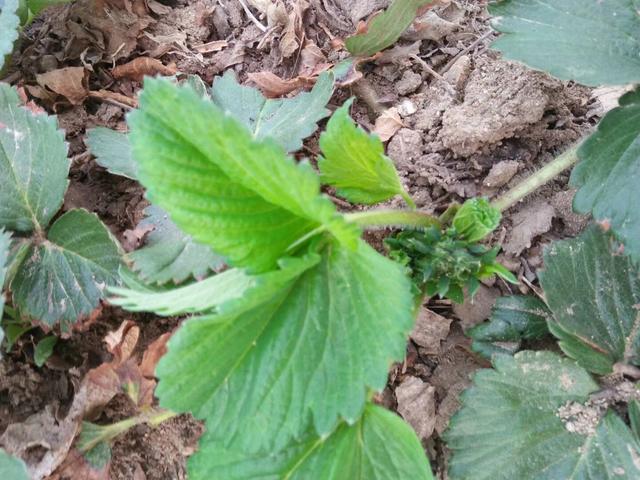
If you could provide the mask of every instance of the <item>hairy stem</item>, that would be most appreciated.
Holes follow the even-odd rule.
[[[555,178],[567,169],[573,166],[578,160],[577,152],[579,147],[579,143],[557,157],[548,164],[538,171],[530,176],[500,197],[492,202],[493,206],[501,211],[505,211],[542,186]]]
[[[430,215],[416,211],[400,210],[381,209],[377,210],[371,210],[363,212],[345,214],[346,220],[362,227],[410,227],[425,228],[435,226],[439,228],[442,225],[438,219]]]
[[[401,194],[400,194],[403,199],[407,205],[407,206],[413,210],[417,208],[416,204],[413,199],[406,190],[403,190]]]

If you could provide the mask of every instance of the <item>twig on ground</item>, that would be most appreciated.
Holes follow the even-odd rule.
[[[458,95],[455,88],[449,84],[447,80],[440,74],[434,70],[422,59],[416,55],[410,55],[409,57],[418,63],[423,69],[437,80],[444,86],[448,93],[454,96]]]
[[[263,33],[267,31],[268,27],[262,24],[253,14],[249,8],[244,1],[245,0],[239,0],[239,2],[243,8],[245,12],[249,18]]]
[[[443,75],[457,62],[459,58],[468,53],[490,36],[495,32],[491,29],[490,29],[479,37],[473,42],[468,46],[461,51],[456,55],[441,69],[440,74]]]

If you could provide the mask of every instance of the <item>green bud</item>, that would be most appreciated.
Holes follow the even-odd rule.
[[[456,214],[452,223],[458,235],[463,239],[469,242],[476,242],[481,240],[498,227],[501,219],[501,214],[499,210],[491,206],[488,200],[484,198],[475,198],[466,201],[460,208]]]

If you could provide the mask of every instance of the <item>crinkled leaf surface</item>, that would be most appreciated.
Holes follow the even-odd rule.
[[[190,458],[188,468],[190,480],[277,480],[281,479],[300,480],[316,479],[329,480],[402,480],[406,479],[429,480],[433,478],[419,440],[409,426],[396,415],[378,406],[368,404],[361,419],[351,426],[343,422],[327,438],[319,438],[311,433],[301,440],[281,450],[253,455],[239,449],[227,449],[216,441],[209,432],[202,439],[197,453]]]
[[[2,70],[5,60],[5,56],[9,55],[12,52],[14,43],[17,39],[19,35],[20,19],[18,15],[19,4],[20,4],[19,0],[4,0],[0,8],[0,71]]]
[[[0,478],[8,480],[29,480],[29,476],[25,465],[23,461],[7,454],[3,449],[0,449]]]
[[[256,272],[272,270],[286,250],[302,237],[318,229],[327,230],[345,244],[355,249],[359,232],[339,215],[330,200],[319,193],[319,178],[308,164],[297,164],[275,143],[268,139],[257,142],[247,129],[212,103],[202,99],[190,88],[176,86],[165,80],[147,79],[140,101],[141,108],[129,116],[134,155],[139,165],[139,176],[151,201],[166,209],[179,228],[224,256],[235,266],[252,268]]]
[[[10,230],[28,232],[38,228],[44,229],[60,208],[68,183],[69,162],[63,133],[57,129],[57,123],[55,117],[34,114],[29,110],[19,106],[19,100],[14,89],[0,82],[0,177],[2,184],[0,191],[0,225]]]
[[[183,233],[170,219],[168,213],[156,206],[150,206],[145,210],[146,218],[140,223],[139,228],[154,228],[146,237],[146,245],[142,248],[130,253],[128,257],[133,263],[133,270],[138,272],[142,279],[149,283],[156,283],[163,284],[169,282],[180,283],[190,277],[203,278],[210,272],[222,267],[224,263],[223,259],[217,255],[207,246],[195,242],[191,236]]]
[[[445,439],[453,454],[450,464],[449,477],[453,480],[502,480],[525,479],[548,480],[566,479],[581,480],[603,480],[623,478],[640,478],[640,467],[634,462],[640,454],[640,445],[623,422],[613,413],[609,413],[600,423],[594,433],[587,435],[570,432],[558,414],[559,408],[570,402],[584,403],[590,394],[600,389],[587,372],[572,361],[550,352],[537,352],[523,351],[514,356],[500,355],[494,357],[494,369],[481,370],[475,376],[473,386],[462,395],[463,407],[453,418]]]
[[[107,229],[94,214],[79,209],[69,211],[58,219],[50,228],[47,239],[41,243],[30,245],[28,252],[11,283],[14,302],[23,315],[33,318],[47,325],[52,326],[59,322],[63,332],[68,332],[73,324],[91,313],[98,305],[106,286],[116,284],[120,257],[119,247]]]
[[[281,145],[284,149],[290,152],[298,150],[302,147],[302,141],[316,131],[318,121],[328,116],[330,112],[326,107],[333,93],[334,85],[333,75],[329,73],[324,73],[319,76],[315,86],[310,92],[303,92],[292,98],[276,99],[266,99],[258,89],[239,84],[233,72],[229,70],[221,77],[217,78],[212,87],[212,99],[218,106],[248,128],[256,139],[271,138]]]
[[[96,163],[103,167],[108,171],[113,174],[126,177],[132,179],[137,179],[137,166],[133,157],[129,140],[126,133],[118,132],[108,128],[98,127],[87,132],[87,144],[91,152],[96,158]]]
[[[623,97],[620,102],[620,106],[607,114],[599,124],[596,132],[584,142],[578,153],[580,161],[572,172],[571,183],[579,188],[574,200],[574,209],[582,213],[591,213],[596,220],[609,222],[612,230],[625,247],[625,253],[633,257],[636,262],[640,263],[640,192],[638,186],[640,182],[640,89]]]
[[[354,203],[373,204],[383,201],[398,195],[406,195],[392,160],[384,154],[384,146],[377,136],[368,134],[354,123],[348,114],[352,100],[348,102],[335,112],[329,121],[326,129],[320,137],[320,145],[323,155],[318,161],[322,182],[335,187],[339,195]]]
[[[600,374],[610,373],[614,364],[618,362],[640,364],[640,273],[628,256],[620,255],[612,244],[610,237],[595,225],[575,239],[555,243],[545,253],[545,269],[539,276],[549,306],[553,314],[553,320],[549,320],[549,328],[560,340],[560,346],[566,354],[575,359],[584,367],[593,372]]]
[[[411,24],[416,17],[420,9],[433,2],[433,0],[393,0],[393,2],[386,11],[374,17],[368,24],[365,32],[350,37],[346,39],[346,47],[352,55],[359,56],[370,56],[392,45],[399,39],[401,35]]]
[[[507,58],[521,61],[533,67],[550,73],[563,80],[574,80],[585,85],[596,86],[605,84],[620,85],[640,82],[640,18],[638,14],[640,2],[635,0],[499,0],[491,5],[490,12],[493,16],[493,27],[504,34],[492,44],[494,49],[501,51]]]
[[[152,312],[164,316],[171,316],[210,311],[216,307],[233,299],[240,298],[250,288],[254,288],[258,278],[247,275],[244,271],[237,269],[230,269],[224,272],[200,281],[182,287],[164,291],[150,292],[146,289],[122,288],[110,288],[109,293],[117,297],[109,299],[110,303],[120,306],[129,311],[143,311]]]
[[[514,344],[514,348],[518,349],[522,340],[530,340],[539,339],[549,334],[547,320],[551,317],[551,313],[544,302],[534,296],[512,296],[498,298],[494,307],[489,322],[483,323],[466,332],[473,340],[472,349],[489,358],[496,353],[510,353],[514,350],[506,348],[505,342]]]
[[[281,448],[294,436],[299,439],[311,421],[320,436],[331,432],[340,417],[351,423],[357,421],[365,404],[367,387],[378,391],[384,387],[388,368],[392,361],[403,358],[407,336],[413,323],[410,285],[400,266],[382,256],[360,240],[356,252],[334,244],[327,247],[320,262],[274,292],[273,281],[260,282],[269,291],[259,303],[253,301],[247,307],[248,294],[228,307],[221,306],[217,315],[188,320],[169,342],[169,350],[156,369],[160,381],[157,391],[162,406],[175,411],[189,411],[206,420],[209,431],[214,432],[217,440],[254,451],[264,448]]]

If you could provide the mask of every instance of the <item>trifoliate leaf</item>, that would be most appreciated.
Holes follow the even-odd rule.
[[[286,150],[290,152],[298,150],[302,147],[302,141],[316,131],[318,121],[328,116],[330,112],[326,107],[333,93],[334,83],[332,74],[326,73],[320,75],[313,89],[309,92],[301,93],[292,98],[274,99],[266,99],[258,89],[239,84],[233,72],[229,70],[223,76],[216,79],[212,88],[212,99],[218,106],[248,128],[256,139],[272,138]]]
[[[391,6],[383,13],[375,16],[368,24],[364,33],[357,34],[346,39],[346,46],[351,55],[367,57],[393,45],[400,37],[403,32],[409,27],[416,17],[421,8],[433,2],[435,0],[393,0]]]
[[[13,51],[13,46],[19,35],[20,20],[18,13],[20,2],[19,0],[5,0],[0,8],[0,70],[1,72],[5,61],[5,56],[7,56]]]
[[[104,168],[111,173],[117,175],[126,177],[132,179],[137,179],[137,166],[133,157],[129,140],[127,134],[119,132],[103,127],[98,127],[87,132],[87,144],[91,152],[96,158],[96,163]]]
[[[251,455],[240,449],[225,449],[224,445],[217,443],[214,435],[208,433],[201,439],[198,452],[189,459],[188,470],[190,480],[237,480],[278,479],[303,480],[313,479],[332,480],[402,480],[406,479],[432,480],[433,476],[421,445],[414,432],[396,415],[378,406],[367,404],[363,415],[357,423],[351,426],[343,422],[327,437],[319,438],[311,432],[302,439],[282,450]]]
[[[318,161],[322,182],[336,188],[338,194],[353,203],[374,204],[401,195],[413,203],[401,184],[399,177],[392,160],[384,154],[384,146],[377,136],[368,134],[354,123],[348,114],[352,99],[335,112],[329,121],[326,130],[320,137],[320,145],[323,155]]]
[[[73,324],[91,313],[97,307],[107,285],[117,285],[117,277],[120,260],[120,251],[116,242],[107,229],[94,214],[79,209],[69,211],[58,219],[49,230],[47,239],[30,245],[28,252],[11,283],[14,303],[23,315],[30,317],[52,327],[59,322],[62,332],[68,332]]]
[[[640,478],[640,468],[636,462],[640,454],[640,446],[624,423],[614,413],[610,413],[596,425],[583,425],[580,429],[567,418],[561,418],[561,409],[571,403],[585,404],[590,394],[600,389],[587,372],[572,361],[550,352],[536,352],[524,351],[513,356],[501,355],[494,357],[494,369],[479,370],[474,379],[474,384],[462,397],[463,408],[452,418],[450,428],[444,437],[453,454],[450,463],[449,477],[453,480],[502,480],[525,479],[550,480],[564,479],[581,480],[610,480],[622,478]]]
[[[0,478],[10,480],[29,480],[29,476],[25,465],[23,461],[8,454],[2,449],[0,447]]]
[[[142,184],[148,189],[147,194],[151,201],[167,210],[179,228],[224,256],[235,266],[248,267],[257,272],[273,269],[281,256],[300,239],[314,231],[328,231],[342,243],[354,249],[360,232],[346,222],[329,199],[319,194],[319,178],[308,164],[297,164],[272,140],[255,141],[245,127],[224,113],[211,102],[201,99],[192,89],[178,87],[165,80],[147,79],[140,101],[141,108],[130,115],[131,138]]]
[[[498,353],[512,353],[519,348],[522,340],[531,340],[540,339],[549,334],[547,322],[551,315],[545,303],[533,296],[512,296],[498,298],[492,312],[490,321],[477,326],[467,332],[473,340],[472,349],[489,358]]]
[[[152,312],[164,316],[172,316],[211,311],[217,306],[225,303],[233,299],[241,298],[245,292],[256,285],[257,277],[247,275],[244,271],[237,269],[231,269],[201,281],[190,284],[183,287],[157,292],[150,292],[145,288],[110,288],[108,292],[116,298],[110,298],[108,302],[122,307],[129,311],[141,311]]]
[[[545,270],[539,274],[548,305],[554,316],[549,322],[550,331],[559,339],[562,350],[588,370],[600,374],[610,373],[614,364],[618,362],[640,365],[640,273],[629,258],[616,252],[609,237],[594,225],[576,239],[554,243],[544,256]]]
[[[638,15],[638,2],[626,0],[499,0],[490,5],[490,13],[494,16],[492,26],[504,34],[492,44],[494,49],[501,51],[507,58],[521,61],[534,68],[545,71],[563,80],[573,80],[589,86],[609,85],[623,85],[640,81],[640,59],[637,54],[640,47],[640,19]]]
[[[217,440],[252,451],[268,448],[279,448],[295,437],[300,438],[311,421],[320,436],[331,432],[340,417],[351,424],[357,421],[363,410],[368,389],[381,390],[385,386],[388,368],[392,361],[403,358],[408,334],[413,322],[410,285],[400,266],[382,256],[361,240],[355,252],[333,243],[327,247],[320,262],[274,292],[271,281],[264,281],[241,299],[219,307],[220,314],[187,320],[169,342],[168,351],[156,370],[160,382],[156,391],[162,406],[175,411],[189,411],[198,417],[206,419],[208,429],[215,434]],[[252,299],[264,288],[268,290],[259,303]]]
[[[29,232],[33,230],[44,230],[61,205],[68,183],[69,162],[63,133],[57,129],[56,118],[45,115],[37,115],[25,108],[18,106],[16,92],[6,84],[0,83],[0,177],[2,184],[0,191],[0,225],[11,230]]]
[[[596,132],[584,142],[578,152],[580,161],[572,172],[571,184],[579,188],[574,200],[574,209],[581,213],[591,213],[596,220],[610,224],[612,231],[624,245],[626,254],[632,256],[635,261],[640,262],[640,191],[637,187],[640,181],[640,89],[623,97],[620,102],[620,107],[609,112],[599,124]]]
[[[154,228],[146,237],[146,245],[142,248],[130,253],[128,257],[133,263],[133,270],[139,272],[142,279],[148,283],[154,283],[163,284],[169,282],[178,284],[190,277],[203,278],[211,271],[218,269],[223,266],[224,262],[222,258],[214,253],[208,246],[195,242],[190,235],[183,234],[170,219],[167,213],[159,207],[151,206],[144,210],[146,217],[138,226],[143,229]]]

